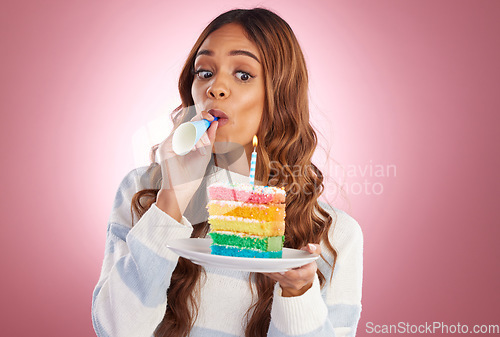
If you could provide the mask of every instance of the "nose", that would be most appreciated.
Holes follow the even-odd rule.
[[[230,93],[229,89],[220,81],[215,80],[213,83],[207,90],[207,95],[209,98],[218,99],[224,99],[228,97]]]

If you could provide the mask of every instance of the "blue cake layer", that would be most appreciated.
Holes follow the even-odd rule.
[[[266,252],[249,249],[243,249],[229,246],[211,245],[211,253],[215,255],[219,255],[239,257],[258,258],[282,258],[282,251],[274,252]]]

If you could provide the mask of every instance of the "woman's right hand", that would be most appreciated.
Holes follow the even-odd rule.
[[[169,210],[167,213],[175,213],[170,215],[179,220],[192,197],[200,185],[204,177],[207,166],[211,158],[212,149],[218,125],[218,121],[214,121],[200,139],[195,145],[192,151],[183,156],[179,156],[173,151],[172,144],[172,138],[175,130],[159,145],[158,150],[159,159],[162,173],[162,184],[157,203],[164,211]],[[203,111],[190,120],[192,121],[206,119],[213,122],[214,117],[207,112]],[[178,208],[178,213],[175,205],[176,201]]]

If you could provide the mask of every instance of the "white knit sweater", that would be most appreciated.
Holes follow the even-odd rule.
[[[196,215],[184,216],[180,223],[162,211],[155,204],[138,220],[135,216],[133,228],[130,210],[132,196],[139,190],[151,188],[147,166],[130,171],[120,184],[108,224],[104,260],[100,277],[93,293],[92,306],[92,317],[94,328],[98,336],[150,337],[163,318],[167,304],[166,293],[170,283],[170,278],[179,257],[167,248],[166,241],[190,237],[192,224],[200,222]],[[333,277],[330,283],[331,267],[321,259],[317,260],[318,267],[328,281],[321,290],[317,276],[310,290],[298,297],[282,297],[279,283],[275,285],[270,327],[267,336],[355,336],[361,310],[363,236],[358,223],[346,213],[321,203],[322,207],[331,213],[334,220],[330,232],[330,240],[338,253]],[[206,278],[202,285],[198,316],[190,336],[244,336],[244,314],[253,302],[247,272],[205,266]],[[248,177],[217,168],[216,172],[207,177],[207,184],[217,181],[248,182]],[[323,255],[331,263],[334,259],[323,246]]]

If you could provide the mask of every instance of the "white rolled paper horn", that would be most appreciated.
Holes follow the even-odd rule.
[[[175,131],[172,140],[172,144],[174,152],[178,155],[183,156],[190,152],[201,137],[204,134],[211,124],[211,122],[206,119],[201,119],[203,120],[197,121],[187,122],[180,125]],[[219,119],[218,117],[214,117],[214,121]]]

